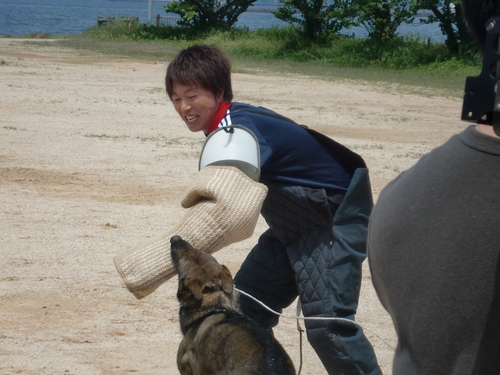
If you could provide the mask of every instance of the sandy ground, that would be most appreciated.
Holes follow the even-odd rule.
[[[0,248],[2,263],[0,278],[0,374],[178,374],[175,359],[181,336],[178,325],[175,280],[171,280],[150,296],[138,302],[124,287],[112,263],[113,256],[123,249],[148,237],[155,236],[175,223],[181,213],[180,199],[197,170],[197,157],[205,137],[187,131],[164,94],[162,85],[166,62],[146,63],[126,59],[92,56],[68,50],[24,45],[19,41],[0,38]],[[467,126],[460,121],[461,100],[406,94],[404,88],[383,84],[313,80],[306,77],[234,74],[235,100],[265,106],[334,137],[364,156],[370,168],[375,198],[389,181],[416,162],[419,157]],[[376,298],[366,263],[357,321],[375,333],[367,331],[385,375],[391,374],[391,361],[396,340],[390,318]],[[217,259],[235,272],[265,225],[261,219],[252,238],[224,249],[216,254]],[[299,337],[294,320],[283,318],[275,333],[298,367],[299,361]],[[305,339],[302,374],[321,375],[327,373]],[[294,314],[295,306],[286,313]]]

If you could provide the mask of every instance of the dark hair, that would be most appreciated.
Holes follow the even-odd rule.
[[[488,20],[493,16],[500,16],[500,0],[462,0],[464,18],[473,37],[482,51],[484,47],[486,39],[486,25]]]
[[[168,66],[165,80],[166,90],[170,99],[174,93],[172,87],[175,82],[182,85],[199,85],[203,88],[211,92],[217,97],[222,94],[225,101],[232,102],[233,96],[231,82],[231,65],[229,60],[223,52],[215,46],[201,45],[195,45],[180,51]]]

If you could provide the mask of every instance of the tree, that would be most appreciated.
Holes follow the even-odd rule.
[[[338,33],[342,28],[352,26],[352,16],[346,0],[279,0],[284,5],[278,9],[278,11],[273,13],[275,17],[285,22],[298,25],[304,32],[308,38],[312,38],[320,34],[327,32]]]
[[[256,0],[175,0],[163,7],[167,13],[171,13],[178,14],[182,20],[177,24],[193,27],[203,31],[213,29],[230,30],[238,19],[239,15],[247,10]]]
[[[475,44],[464,20],[462,10],[461,0],[420,0],[419,5],[420,8],[426,10],[431,10],[433,14],[426,18],[420,21],[427,24],[438,22],[442,32],[446,37],[445,43],[449,50],[456,53],[474,48]]]
[[[358,15],[358,23],[364,26],[368,32],[369,37],[379,42],[386,42],[391,40],[395,37],[397,29],[402,23],[412,23],[418,10],[418,0],[352,0],[353,7]]]

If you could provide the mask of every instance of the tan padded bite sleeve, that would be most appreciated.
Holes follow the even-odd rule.
[[[246,239],[253,234],[267,191],[267,186],[252,180],[237,168],[233,167],[208,166],[200,170],[192,186],[181,203],[183,207],[189,209],[184,215],[180,223],[166,233],[156,238],[140,243],[114,257],[114,264],[129,290],[136,298],[140,299],[150,294],[164,282],[176,274],[175,268],[172,262],[170,252],[170,238],[175,235],[180,236],[196,248],[212,253],[230,244]]]

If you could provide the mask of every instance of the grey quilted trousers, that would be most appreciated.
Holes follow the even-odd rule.
[[[256,246],[252,249],[235,278],[236,286],[257,298],[279,313],[299,296],[304,316],[331,316],[353,319],[357,308],[362,275],[361,266],[366,256],[366,240],[368,221],[373,203],[367,168],[359,168],[355,173],[345,197],[333,216],[324,190],[285,185],[268,184],[269,191],[263,206],[262,213],[270,228],[262,234]],[[307,337],[330,375],[358,375],[362,374],[381,375],[373,348],[360,327],[347,322],[329,321],[305,321]],[[242,311],[269,330],[277,324],[279,318],[248,298],[241,296]]]

